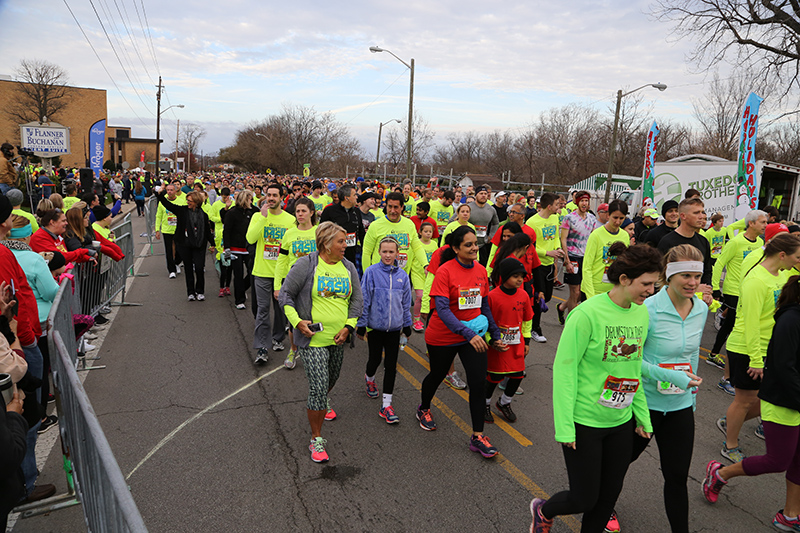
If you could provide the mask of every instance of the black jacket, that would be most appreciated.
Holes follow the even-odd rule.
[[[661,239],[668,234],[672,232],[675,228],[670,227],[663,223],[658,225],[653,228],[651,228],[643,238],[645,243],[653,247],[658,248]],[[638,239],[637,242],[641,242]]]
[[[775,324],[768,347],[765,361],[764,374],[758,397],[772,404],[794,410],[800,411],[800,305],[792,304],[779,309],[775,316]]]
[[[356,246],[350,246],[346,249],[345,256],[349,261],[355,263],[356,252],[360,245],[362,247],[365,234],[360,210],[355,206],[348,211],[339,203],[335,203],[326,207],[323,211],[321,217],[320,222],[332,221],[342,227],[349,234],[355,233],[357,242]]]
[[[180,246],[188,246],[187,237],[187,227],[189,216],[189,209],[187,205],[181,205],[175,204],[166,198],[166,191],[162,191],[158,196],[158,200],[165,206],[165,208],[176,216],[177,220],[176,230],[174,236],[174,242]],[[203,240],[208,242],[209,246],[215,246],[214,237],[208,216],[201,208],[198,208],[203,217],[204,225],[204,231]]]
[[[249,209],[245,209],[235,206],[228,209],[224,209],[220,212],[223,223],[223,240],[226,249],[236,248],[241,249],[247,249],[249,244],[246,239],[246,235],[252,215],[259,211],[254,206]]]
[[[15,506],[24,495],[24,479],[21,467],[22,461],[26,453],[26,437],[28,430],[28,425],[22,416],[13,412],[8,412],[0,412],[0,513],[5,513]]]

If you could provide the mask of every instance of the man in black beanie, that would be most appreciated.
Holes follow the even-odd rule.
[[[679,215],[677,202],[673,200],[667,200],[662,206],[662,214],[665,222],[649,230],[646,235],[645,243],[651,246],[657,248],[661,239],[666,235],[675,230],[678,225]]]

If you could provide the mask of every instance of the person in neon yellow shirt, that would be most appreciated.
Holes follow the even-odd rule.
[[[233,203],[229,188],[222,188],[221,195],[206,211],[209,217],[210,222],[214,224],[214,229],[216,250],[215,263],[218,268],[220,276],[220,286],[219,297],[223,297],[231,294],[230,287],[232,275],[232,269],[224,264],[222,260],[222,254],[224,250],[223,243],[223,212],[228,210]]]
[[[314,204],[311,199],[304,197],[297,199],[294,205],[294,215],[296,219],[296,227],[290,229],[284,234],[281,244],[280,257],[276,268],[275,281],[276,290],[280,290],[283,281],[291,268],[299,258],[317,251],[316,238],[316,228],[317,218]],[[293,369],[296,364],[297,347],[292,336],[290,334],[291,348],[283,365],[288,369]]]
[[[444,239],[457,228],[465,225],[475,230],[475,226],[471,223],[469,221],[471,214],[471,208],[469,204],[463,204],[458,206],[455,216],[455,219],[446,226],[441,236],[441,242],[444,243]]]
[[[540,200],[540,210],[528,219],[526,225],[534,229],[536,233],[535,248],[541,262],[541,271],[544,282],[542,289],[545,303],[551,300],[554,283],[555,260],[567,258],[561,247],[559,232],[559,218],[557,214],[558,195],[551,193],[543,193]],[[547,342],[542,332],[540,323],[541,319],[541,305],[534,305],[534,314],[532,334],[532,339],[537,342]]]
[[[271,343],[273,351],[281,351],[285,348],[282,343],[285,337],[285,329],[286,317],[277,302],[278,292],[275,288],[275,272],[280,253],[281,241],[287,230],[295,226],[296,218],[282,210],[282,187],[277,184],[270,184],[266,191],[266,201],[262,204],[260,212],[252,216],[246,235],[247,242],[257,245],[253,265],[252,276],[257,306],[255,322],[254,347],[257,351],[255,364],[265,364],[268,359],[268,348]],[[271,308],[274,308],[274,320],[271,319]]]
[[[177,218],[175,214],[167,210],[163,204],[159,202],[156,215],[156,222],[155,227],[157,240],[161,239],[163,235],[167,266],[170,279],[175,279],[176,275],[180,273],[180,268],[178,265],[181,261],[174,244],[174,236],[177,225]],[[176,192],[177,188],[173,183],[166,186],[167,198],[169,201],[177,205],[186,205],[186,195],[182,193],[179,197]]]
[[[712,261],[716,261],[721,254],[725,245],[727,236],[727,232],[723,226],[724,220],[724,216],[718,212],[711,216],[711,222],[712,224],[703,234],[709,242],[711,253]]]
[[[433,200],[430,204],[430,209],[429,216],[436,222],[439,235],[442,235],[454,214],[454,209],[453,204],[455,200],[455,194],[451,191],[448,190],[443,193],[440,200]]]
[[[33,233],[39,230],[39,225],[35,215],[23,210],[21,206],[24,200],[24,194],[18,189],[9,189],[6,195],[12,206],[12,214],[21,216],[27,219],[31,224]],[[68,209],[65,207],[64,212]]]
[[[403,216],[409,218],[415,214],[416,210],[415,208],[417,201],[412,194],[413,190],[412,184],[407,182],[403,186],[402,193],[404,197]]]
[[[316,211],[318,216],[320,216],[325,207],[331,203],[332,203],[331,197],[326,194],[322,194],[323,184],[319,181],[314,181],[312,184],[312,192],[309,198],[314,202]]]
[[[580,290],[586,294],[587,299],[609,291],[613,286],[605,277],[609,267],[616,258],[608,253],[613,242],[622,242],[627,246],[630,242],[630,237],[628,233],[620,228],[625,219],[628,211],[626,202],[615,200],[609,204],[609,218],[606,224],[592,231],[587,242],[583,263],[583,275]]]
[[[321,432],[324,420],[334,420],[337,415],[330,406],[329,393],[338,379],[343,361],[343,345],[354,330],[363,308],[363,300],[359,278],[355,266],[344,257],[347,235],[344,229],[331,221],[320,224],[317,230],[317,252],[300,258],[289,272],[280,291],[280,302],[291,325],[295,328],[294,339],[299,349],[299,355],[303,358],[308,384],[307,416],[311,429],[311,441],[309,448],[313,462],[327,462],[329,458]],[[313,331],[310,326],[318,323],[322,327]],[[273,189],[268,189],[268,196]]]
[[[800,237],[781,232],[765,248],[762,262],[745,275],[741,285],[734,328],[727,341],[727,350],[731,381],[736,393],[725,417],[717,421],[717,426],[726,428],[726,442],[721,452],[723,456],[735,463],[741,461],[745,456],[739,446],[739,433],[744,422],[759,415],[758,391],[763,373],[764,359],[773,330],[776,305],[781,289],[787,280],[780,272],[792,268],[800,262]]]

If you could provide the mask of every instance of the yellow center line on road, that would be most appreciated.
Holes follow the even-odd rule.
[[[503,420],[496,418],[495,420],[495,424],[524,447],[530,446],[534,443]],[[430,370],[428,362],[414,351],[411,347],[406,346],[405,352],[427,370]],[[468,403],[469,399],[468,393],[461,390],[457,390],[453,389],[453,391]]]
[[[548,494],[501,453],[497,453],[496,462],[506,471],[533,496],[545,499],[549,498]],[[468,424],[443,402],[434,396],[431,403],[438,409],[460,429],[467,435],[472,435],[472,427]],[[397,363],[397,371],[414,387],[419,391],[421,388],[421,383],[403,367]],[[558,518],[563,521],[572,531],[579,532],[581,528],[581,523],[573,516],[562,516]],[[421,359],[415,354],[411,356],[418,361]],[[407,346],[405,352],[410,352]]]

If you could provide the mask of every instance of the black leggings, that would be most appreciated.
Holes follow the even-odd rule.
[[[428,409],[438,387],[446,376],[451,365],[457,353],[464,367],[469,388],[469,402],[473,431],[482,433],[484,425],[485,397],[483,393],[487,369],[487,352],[478,352],[468,343],[451,346],[436,346],[427,344],[427,348],[430,362],[430,371],[423,381],[421,389],[421,409]]]
[[[145,200],[143,200],[135,199],[135,202],[137,210],[137,215],[143,215],[145,211],[144,209],[145,205]]]
[[[664,498],[666,513],[673,533],[689,533],[688,518],[689,512],[687,482],[692,456],[695,427],[693,409],[690,407],[677,411],[665,413],[651,410],[650,415],[659,454],[664,483]],[[634,433],[632,462],[636,460],[649,444],[649,440],[645,439]]]
[[[383,394],[392,394],[396,377],[396,368],[397,364],[401,331],[394,331],[386,332],[377,330],[373,330],[368,333],[367,338],[369,350],[369,358],[366,367],[366,376],[375,376],[381,361],[382,351],[384,354],[384,367],[383,390]]]
[[[736,316],[736,309],[738,302],[738,297],[723,294],[723,299],[725,307],[727,307],[727,312],[723,321],[720,329],[717,334],[711,353],[718,354],[721,352],[723,345],[732,331],[735,324]]]
[[[249,254],[240,254],[234,254],[231,260],[231,264],[230,269],[233,273],[233,279],[235,300],[235,304],[244,304],[246,300],[246,292],[250,285],[250,280],[249,273],[250,269],[249,262]]]
[[[534,282],[535,292],[544,292],[544,298],[545,302],[549,302],[552,296],[554,284],[554,279],[555,266],[552,264],[548,266],[543,265],[536,268],[534,274],[535,277]],[[532,330],[542,335],[541,324],[541,318],[542,312],[538,301],[532,300],[534,314],[532,322]]]
[[[516,377],[508,376],[508,379],[504,394],[512,398],[521,384],[523,377]],[[496,388],[499,382],[493,382],[487,377],[485,384],[485,399],[491,399]],[[499,377],[502,382],[503,377],[494,375],[491,377]]]
[[[219,264],[220,272],[220,289],[229,288],[231,284],[232,272],[233,274],[232,266],[224,266],[220,260]]]
[[[186,246],[178,246],[178,252],[184,264],[185,268],[184,272],[187,290],[187,295],[200,294],[204,294],[204,277],[205,259],[206,251],[205,247],[198,248],[194,248]]]
[[[568,474],[570,490],[557,493],[550,498],[541,509],[546,518],[553,518],[560,515],[583,513],[581,533],[599,533],[603,532],[621,491],[630,461],[633,445],[632,435],[635,430],[635,423],[633,417],[627,423],[611,428],[593,428],[576,423],[576,449],[562,447]]]

